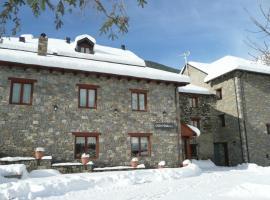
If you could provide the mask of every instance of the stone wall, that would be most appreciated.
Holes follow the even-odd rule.
[[[236,165],[243,162],[243,158],[241,145],[241,139],[239,125],[238,111],[236,97],[235,83],[234,82],[235,73],[231,73],[224,76],[214,80],[210,83],[213,91],[216,89],[222,88],[222,99],[216,101],[215,114],[216,120],[218,123],[213,124],[215,132],[214,137],[214,143],[226,143],[228,151],[228,159],[229,165]],[[219,117],[217,117],[221,114],[225,114],[225,127],[222,127]]]
[[[264,166],[270,166],[270,135],[267,133],[266,124],[270,122],[270,79],[269,75],[265,75],[253,73],[243,72],[241,77],[244,96],[243,100],[244,102],[246,122],[247,141],[248,143],[249,161]]]
[[[189,98],[195,95],[194,94],[180,93],[180,101],[181,117],[181,121],[187,124],[191,124],[189,120],[193,117],[199,117],[200,119],[200,127],[201,135],[192,141],[192,143],[198,144],[198,159],[214,159],[213,154],[214,154],[213,149],[213,136],[214,132],[213,127],[214,122],[213,119],[213,107],[216,99],[214,95],[203,95],[195,94],[198,98],[198,107],[190,107],[189,104]]]
[[[45,147],[47,155],[52,155],[55,161],[70,161],[74,160],[74,138],[71,132],[99,132],[99,158],[93,162],[101,166],[128,165],[131,159],[130,138],[127,133],[152,133],[151,139],[151,156],[147,157],[142,157],[141,160],[148,166],[156,166],[160,160],[166,160],[168,165],[172,167],[177,165],[178,156],[177,153],[177,129],[165,130],[154,129],[154,122],[172,122],[176,124],[175,89],[174,85],[161,83],[102,77],[91,75],[87,76],[81,72],[76,74],[29,68],[25,69],[18,67],[10,67],[0,66],[0,149],[2,155],[15,156],[31,156],[35,147],[40,146]],[[34,79],[38,80],[34,84],[33,105],[29,106],[25,105],[13,105],[9,104],[10,84],[8,77],[12,77]],[[100,86],[97,90],[97,109],[82,109],[78,108],[78,83],[99,85]],[[131,97],[130,88],[137,89],[144,89],[148,90],[148,112],[137,112],[131,110]],[[58,110],[54,112],[54,105],[58,105]]]
[[[204,78],[205,78],[207,74],[197,69],[192,66],[189,66],[187,71],[187,68],[185,69],[183,74],[185,75],[189,75],[190,76],[190,80],[191,84],[193,84],[201,87],[210,88],[208,84],[204,82]]]

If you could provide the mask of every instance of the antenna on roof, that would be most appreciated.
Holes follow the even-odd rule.
[[[183,53],[179,56],[185,57],[184,58],[185,62],[185,67],[187,68],[187,72],[189,76],[188,63],[188,56],[190,56],[190,51],[187,51]]]

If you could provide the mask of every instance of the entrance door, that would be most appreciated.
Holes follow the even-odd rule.
[[[184,152],[183,150],[184,153],[184,159],[190,159],[191,157],[190,141],[191,140],[187,137],[182,137],[183,145],[184,150],[183,148]]]
[[[229,165],[228,152],[228,146],[226,142],[223,142],[219,143],[214,143],[214,152],[215,164],[219,166],[227,166]]]

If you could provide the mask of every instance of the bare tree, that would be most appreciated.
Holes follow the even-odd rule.
[[[105,2],[101,0],[5,0],[4,2],[0,2],[0,36],[7,32],[6,28],[8,22],[13,22],[12,30],[12,34],[15,35],[20,29],[22,21],[19,15],[20,11],[22,7],[26,7],[30,8],[35,17],[39,17],[42,13],[48,11],[52,11],[54,17],[54,21],[56,29],[62,28],[63,23],[63,17],[66,13],[70,13],[76,9],[80,9],[82,11],[88,9],[97,10],[101,15],[105,16],[105,19],[103,23],[100,28],[100,34],[107,34],[111,39],[115,39],[119,33],[127,33],[129,24],[129,18],[126,12],[124,0],[111,0]],[[135,0],[138,2],[138,6],[143,7],[147,4],[147,0]]]
[[[247,43],[256,53],[256,55],[250,53],[251,56],[255,58],[256,61],[259,61],[265,64],[270,65],[270,7],[268,8],[264,8],[262,4],[261,6],[260,4],[259,9],[262,16],[262,20],[258,20],[258,19],[249,14],[251,20],[254,24],[257,29],[256,31],[250,31],[258,36],[260,41],[256,41],[253,39],[247,38]]]

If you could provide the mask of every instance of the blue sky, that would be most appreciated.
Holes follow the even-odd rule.
[[[247,30],[256,30],[244,8],[248,9],[251,14],[256,17],[260,18],[259,5],[261,2],[265,7],[270,6],[269,0],[166,0],[148,0],[147,6],[143,9],[137,6],[136,0],[127,0],[127,11],[130,17],[130,23],[129,32],[125,35],[120,35],[118,39],[114,41],[110,41],[106,36],[99,36],[99,27],[102,21],[102,17],[92,10],[88,10],[83,13],[77,11],[70,15],[67,15],[64,19],[64,26],[59,30],[55,30],[53,22],[53,13],[47,12],[37,19],[33,17],[32,13],[26,9],[21,10],[22,22],[22,31],[17,34],[24,33],[31,33],[37,36],[44,31],[49,37],[64,38],[68,36],[74,39],[77,35],[86,33],[96,38],[97,42],[101,44],[115,47],[119,47],[123,44],[142,58],[155,61],[170,66],[177,68],[181,68],[184,64],[184,60],[181,54],[188,50],[192,53],[188,59],[193,61],[206,62],[210,62],[226,55],[232,55],[247,58],[251,57],[247,54],[252,51],[244,42],[248,36],[258,40],[262,39]]]

